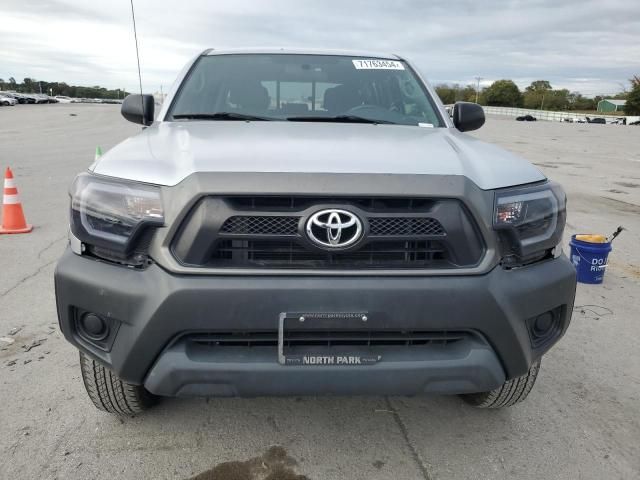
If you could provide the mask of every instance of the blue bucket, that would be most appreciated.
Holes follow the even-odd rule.
[[[576,239],[576,235],[573,235],[570,242],[570,254],[571,260],[577,271],[577,278],[578,282],[590,284],[602,284],[606,268],[608,255],[612,248],[611,243],[594,243],[581,241]]]

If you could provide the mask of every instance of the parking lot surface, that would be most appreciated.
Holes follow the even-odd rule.
[[[531,160],[568,191],[569,209],[565,246],[571,233],[610,233],[620,224],[627,228],[615,242],[603,286],[579,285],[572,323],[564,339],[543,359],[541,373],[533,392],[524,403],[507,410],[474,410],[456,397],[399,397],[208,399],[167,399],[145,414],[135,418],[120,418],[97,411],[86,396],[81,382],[77,351],[65,342],[57,327],[53,281],[54,264],[66,246],[68,201],[67,190],[73,176],[91,164],[96,144],[106,150],[140,129],[120,117],[118,105],[53,104],[0,109],[0,167],[12,166],[28,220],[36,226],[30,235],[0,236],[0,336],[14,340],[0,343],[0,477],[10,479],[146,479],[187,478],[204,473],[203,478],[227,480],[278,479],[389,479],[441,479],[480,478],[569,479],[640,478],[640,248],[640,131],[637,127],[539,122],[525,123],[494,116],[474,136],[497,143]]]

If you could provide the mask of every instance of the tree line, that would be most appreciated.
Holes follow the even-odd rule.
[[[122,99],[130,93],[122,89],[115,89],[111,90],[98,86],[89,87],[69,85],[64,82],[54,82],[40,81],[30,78],[24,78],[22,83],[18,83],[12,76],[6,81],[0,77],[0,90],[13,91],[20,93],[39,93],[56,96],[57,95],[76,98]]]
[[[566,89],[554,89],[548,80],[535,80],[521,92],[518,87],[512,80],[502,79],[494,82],[489,86],[477,91],[473,85],[464,86],[440,84],[434,87],[444,104],[452,104],[458,101],[477,102],[484,105],[493,106],[518,107],[533,109],[559,111],[593,111],[597,109],[597,103],[605,97],[599,96],[588,98],[577,92],[571,92]],[[626,100],[625,111],[626,115],[640,115],[640,76],[635,76],[630,80],[631,89],[606,98],[622,99]]]
[[[458,101],[477,102],[481,104],[491,106],[522,107],[532,109],[560,111],[595,111],[598,103],[603,97],[588,98],[577,92],[571,92],[566,89],[553,89],[548,80],[535,80],[521,92],[517,85],[512,80],[501,79],[478,91],[473,85],[464,86],[440,84],[434,87],[444,104],[452,104]],[[121,89],[110,90],[99,86],[90,87],[69,85],[64,82],[55,82],[39,81],[29,78],[24,78],[21,84],[11,77],[6,81],[0,77],[0,90],[7,90],[22,93],[40,93],[81,98],[122,99],[130,93]],[[631,89],[607,98],[626,99],[625,111],[626,115],[640,115],[640,76],[635,76],[630,80]]]

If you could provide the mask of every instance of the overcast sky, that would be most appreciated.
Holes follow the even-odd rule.
[[[144,89],[149,92],[168,89],[179,70],[188,59],[208,47],[274,46],[360,49],[397,53],[412,59],[433,83],[474,83],[474,76],[481,76],[483,86],[499,78],[512,78],[522,87],[537,79],[549,79],[554,88],[567,88],[589,95],[614,93],[629,85],[627,79],[640,72],[640,5],[637,0],[532,0],[528,1],[466,0],[134,0],[136,13]],[[137,88],[136,61],[129,0],[0,0],[0,78],[14,77],[20,82],[24,77],[82,85],[95,85],[132,90]]]

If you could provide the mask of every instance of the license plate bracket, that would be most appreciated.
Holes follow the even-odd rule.
[[[278,338],[278,361],[281,365],[340,366],[372,365],[381,360],[381,355],[373,354],[355,346],[329,352],[325,349],[314,349],[309,347],[308,351],[300,352],[294,355],[287,355],[285,351],[285,330],[292,330],[300,331],[320,329],[339,331],[341,330],[352,331],[369,329],[371,321],[367,312],[302,312],[296,313],[284,312],[279,315]]]

